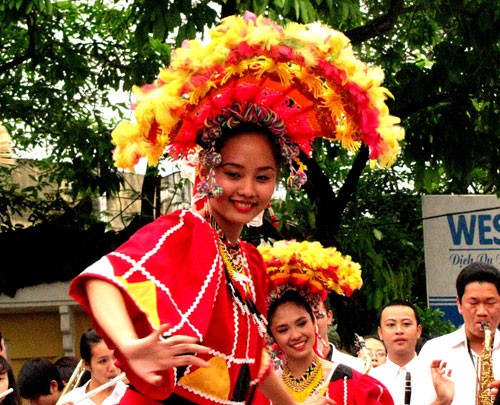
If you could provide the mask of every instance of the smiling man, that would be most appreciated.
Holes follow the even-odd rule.
[[[422,329],[420,322],[419,316],[414,306],[409,302],[401,300],[394,300],[381,308],[378,315],[379,324],[378,331],[379,337],[383,341],[387,351],[387,359],[385,363],[373,369],[370,373],[370,375],[382,382],[389,390],[394,400],[395,405],[404,405],[409,403],[411,383],[411,374],[414,370],[417,356],[416,351],[417,342],[421,335]]]
[[[500,334],[496,332],[500,322],[500,271],[495,267],[485,263],[475,262],[462,269],[456,280],[457,300],[458,311],[463,317],[463,325],[456,331],[427,341],[418,354],[415,388],[412,397],[412,405],[428,405],[433,404],[446,405],[475,404],[478,384],[481,377],[479,372],[481,356],[483,352],[484,342],[484,324],[490,330],[492,339],[490,366],[491,372],[497,381],[500,377]]]

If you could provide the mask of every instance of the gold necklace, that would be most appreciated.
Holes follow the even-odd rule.
[[[219,250],[223,260],[223,262],[231,279],[242,286],[247,294],[250,294],[249,277],[243,263],[243,258],[240,251],[239,244],[229,250],[230,249],[223,240],[219,239]]]
[[[304,401],[321,387],[320,395],[323,395],[327,388],[321,386],[323,382],[323,369],[319,357],[316,355],[312,363],[302,376],[299,378],[295,378],[285,363],[282,374],[282,379],[285,385],[292,396],[299,403]]]

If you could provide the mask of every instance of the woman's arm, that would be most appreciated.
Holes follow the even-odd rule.
[[[91,310],[93,317],[119,350],[124,342],[138,338],[129,315],[127,311],[124,299],[120,291],[115,285],[100,279],[91,279],[85,282],[85,288]]]
[[[117,287],[103,280],[93,279],[87,281],[85,287],[93,317],[124,358],[129,366],[135,374],[146,382],[154,386],[158,386],[164,383],[164,371],[174,367],[193,365],[201,367],[208,366],[207,362],[195,356],[195,354],[208,352],[208,348],[198,344],[197,339],[193,337],[177,335],[166,338],[162,337],[163,333],[168,329],[169,325],[161,325],[159,329],[142,338],[138,337],[126,308],[125,302],[121,292]]]

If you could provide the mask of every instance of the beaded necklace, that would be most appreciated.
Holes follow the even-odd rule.
[[[246,268],[239,244],[230,245],[226,239],[224,234],[216,222],[213,226],[218,235],[218,247],[225,267],[227,284],[230,290],[236,304],[241,312],[250,316],[257,328],[259,335],[263,338],[267,333],[267,319],[260,313],[253,300],[252,293],[250,271]],[[236,287],[233,283],[238,283],[242,288],[245,293],[245,298]]]
[[[314,394],[318,394],[323,395],[326,390],[327,386],[323,386],[323,368],[320,359],[316,355],[312,363],[302,376],[299,378],[295,378],[285,363],[282,374],[282,379],[285,385],[292,396],[297,402],[304,402],[309,397]]]
[[[219,238],[219,250],[223,260],[226,269],[229,275],[232,280],[240,285],[246,293],[247,295],[250,294],[250,278],[248,274],[247,270],[244,265],[242,255],[240,251],[239,244],[229,246],[223,239]]]

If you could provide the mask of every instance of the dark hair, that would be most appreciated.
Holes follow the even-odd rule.
[[[92,347],[99,343],[103,340],[102,338],[94,329],[90,328],[81,335],[80,342],[80,355],[83,360],[88,364],[90,364],[91,358],[91,351]]]
[[[292,303],[298,306],[303,308],[307,311],[310,316],[312,321],[315,319],[312,307],[305,299],[298,290],[293,289],[289,289],[282,294],[281,297],[274,300],[269,307],[268,312],[268,333],[270,337],[274,337],[272,335],[270,326],[275,313],[280,306],[286,303]]]
[[[243,122],[234,128],[223,127],[221,136],[215,141],[215,150],[220,152],[220,151],[228,139],[237,135],[248,133],[257,133],[265,135],[268,140],[278,168],[281,169],[285,162],[278,141],[278,137],[271,132],[267,127],[256,124]]]
[[[24,362],[19,372],[17,381],[18,383],[20,394],[24,399],[34,399],[40,395],[49,395],[51,381],[56,381],[58,385],[58,389],[60,392],[63,388],[63,384],[58,371],[55,365],[47,359],[43,358],[32,358],[34,359],[29,359]]]
[[[329,297],[327,296],[323,302],[323,304],[327,313],[330,311],[332,311],[332,306]]]
[[[381,319],[382,313],[386,308],[394,306],[405,306],[411,308],[413,311],[418,326],[421,323],[420,316],[415,306],[410,302],[406,300],[399,299],[395,299],[387,303],[380,308],[377,315],[379,325],[381,325]]]
[[[8,387],[13,389],[13,392],[5,397],[1,405],[21,405],[21,398],[19,394],[19,390],[16,381],[12,368],[9,362],[4,358],[0,355],[0,374],[7,374],[9,382]]]
[[[67,383],[71,377],[73,373],[79,362],[78,358],[71,356],[63,356],[57,360],[54,364],[58,370],[63,383]]]
[[[486,283],[490,283],[494,284],[498,293],[500,294],[500,271],[495,267],[486,263],[480,262],[474,262],[461,270],[456,280],[456,289],[459,302],[461,302],[467,285],[473,282]]]

